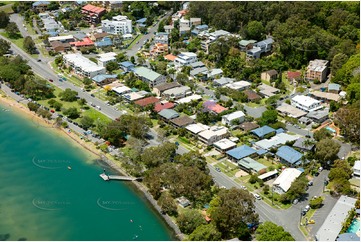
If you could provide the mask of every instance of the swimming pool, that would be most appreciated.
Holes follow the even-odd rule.
[[[359,232],[360,226],[360,220],[361,219],[357,218],[353,220],[350,226],[347,231],[347,233],[357,233],[358,230]]]
[[[325,128],[325,129],[333,133],[337,132],[336,131],[328,126],[326,127]]]

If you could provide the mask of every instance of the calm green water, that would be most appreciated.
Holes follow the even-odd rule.
[[[147,203],[140,193],[136,192],[123,182],[116,181],[108,182],[103,181],[99,176],[102,171],[102,167],[76,147],[71,145],[66,139],[58,135],[49,128],[40,127],[33,122],[15,114],[11,109],[7,112],[3,110],[4,106],[0,106],[0,239],[16,240],[20,239],[37,240],[173,240],[172,234],[165,224]],[[68,170],[69,165],[72,169]]]

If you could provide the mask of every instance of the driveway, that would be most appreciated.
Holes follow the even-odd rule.
[[[310,135],[308,136],[313,137],[313,133],[310,131],[306,129],[303,129],[297,128],[291,125],[287,124],[286,125],[286,129],[290,132],[291,132],[304,136]]]

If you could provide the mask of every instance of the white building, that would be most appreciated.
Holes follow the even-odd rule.
[[[304,111],[309,112],[318,110],[322,108],[321,103],[321,102],[315,99],[308,96],[301,95],[297,95],[291,99],[291,105]]]
[[[210,127],[201,123],[197,123],[195,124],[191,124],[185,127],[185,129],[186,129],[192,133],[192,134],[196,135],[201,132],[209,129]]]
[[[244,90],[250,87],[251,85],[251,83],[241,80],[243,81],[240,81],[232,83],[227,84],[224,86],[234,90],[240,90],[238,91]]]
[[[82,76],[86,77],[91,78],[100,74],[105,74],[107,70],[103,67],[98,65],[92,61],[85,57],[80,54],[67,54],[63,56],[63,58],[64,64],[73,68],[74,72],[79,75]]]
[[[222,139],[218,141],[213,144],[213,145],[217,150],[221,152],[225,152],[236,147],[237,145],[236,143],[228,139]]]
[[[182,52],[182,53],[178,55],[176,59],[174,60],[174,64],[176,68],[179,68],[190,64],[198,61],[197,56],[195,53],[189,52]]]
[[[177,87],[169,89],[163,92],[162,96],[168,99],[179,99],[184,97],[192,93],[190,87],[186,86],[180,86],[182,87]]]
[[[240,123],[244,122],[245,118],[245,114],[241,111],[238,111],[222,116],[222,124],[227,125],[232,125],[232,121],[235,120],[239,120],[239,124]]]
[[[109,52],[107,53],[99,54],[97,55],[98,59],[98,65],[101,66],[106,67],[106,66],[109,62],[116,61],[116,56],[117,54],[113,52]]]
[[[111,89],[119,95],[121,95],[129,93],[132,91],[131,88],[130,88],[126,86],[118,86],[120,87],[115,87]]]
[[[218,141],[224,138],[228,137],[229,133],[227,128],[223,126],[214,126],[207,130],[203,131],[198,134],[199,140],[207,145],[212,145],[213,143]]]
[[[158,43],[163,44],[168,44],[168,38],[169,40],[168,33],[164,32],[159,32],[155,34],[153,43],[156,44]]]
[[[104,31],[110,34],[121,34],[123,35],[132,33],[132,20],[129,20],[127,16],[123,16],[119,15],[113,17],[112,20],[102,20],[101,24],[103,31]]]
[[[295,168],[287,168],[283,170],[283,171],[279,176],[273,183],[273,187],[274,191],[280,194],[286,193],[289,189],[290,188],[293,181],[300,176],[302,172],[299,170]]]
[[[361,162],[360,160],[356,160],[358,161],[355,161],[353,168],[353,176],[356,178],[360,178]]]
[[[73,42],[74,40],[74,39],[73,35],[64,35],[66,36],[61,36],[49,37],[48,39],[49,43],[56,41],[63,42],[61,43],[66,43]]]

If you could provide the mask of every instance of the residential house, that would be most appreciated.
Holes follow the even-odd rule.
[[[225,152],[232,149],[236,147],[237,145],[236,143],[226,138],[224,139],[222,139],[214,143],[213,144],[213,145],[216,149],[217,150],[222,153],[226,153]]]
[[[131,93],[123,94],[122,97],[129,103],[131,103],[143,98],[144,98],[144,95],[140,92],[129,92]]]
[[[249,50],[253,48],[253,44],[257,42],[258,41],[252,40],[242,40],[239,42],[239,46],[241,51],[245,51]]]
[[[103,86],[111,83],[115,81],[116,81],[117,77],[117,75],[99,74],[101,75],[98,75],[92,78],[93,81],[99,86]]]
[[[174,103],[170,102],[165,102],[164,101],[156,103],[154,107],[154,111],[158,113],[164,109],[171,109],[175,106]]]
[[[166,77],[145,67],[135,67],[133,70],[135,75],[137,76],[143,81],[149,84],[150,87],[153,87],[162,83],[165,83],[166,81]]]
[[[174,64],[176,68],[180,68],[184,66],[190,65],[190,64],[198,61],[197,56],[195,53],[189,52],[182,52],[182,53],[178,55],[176,59],[174,60]]]
[[[278,173],[278,171],[277,170],[273,170],[273,171],[268,172],[258,176],[258,178],[264,181],[264,182],[274,178],[277,177]]]
[[[309,94],[313,97],[318,100],[322,100],[320,101],[329,103],[331,101],[339,102],[341,99],[340,95],[336,93],[332,93],[317,91],[311,91]]]
[[[356,178],[360,179],[361,162],[360,160],[356,160],[358,161],[355,161],[353,168],[353,176]]]
[[[241,111],[238,111],[222,116],[222,124],[225,125],[229,125],[229,126],[233,125],[233,122],[237,122],[239,124],[243,122],[244,122],[245,118],[245,114]]]
[[[291,83],[298,83],[301,79],[301,72],[295,71],[297,72],[288,71],[287,74],[288,81]]]
[[[88,37],[83,38],[81,41],[70,42],[70,45],[75,48],[75,49],[80,50],[80,48],[85,47],[89,47],[94,46],[94,42]]]
[[[312,111],[307,114],[306,117],[310,118],[313,122],[321,124],[329,118],[329,109],[326,109],[322,110]]]
[[[120,67],[123,71],[124,69],[124,72],[129,72],[133,70],[135,66],[132,62],[128,61],[125,61],[120,63]]]
[[[96,64],[80,54],[65,54],[67,55],[63,55],[63,61],[66,66],[72,68],[75,74],[85,77],[92,78],[100,74],[105,74],[106,70],[105,68]]]
[[[49,37],[48,40],[50,44],[53,42],[59,41],[59,42],[63,43],[67,43],[74,42],[74,36],[72,35],[64,35],[66,36],[61,36]]]
[[[172,25],[165,25],[164,28],[166,33],[170,34],[173,29],[174,29],[174,26]]]
[[[322,82],[326,81],[328,72],[328,66],[329,62],[327,60],[323,60],[318,59],[310,61],[306,71],[305,79],[309,81],[316,80]]]
[[[214,126],[207,130],[203,131],[199,133],[198,132],[198,136],[199,140],[207,145],[212,145],[213,143],[218,141],[229,136],[228,130],[226,127],[222,126]]]
[[[201,67],[206,67],[204,63],[200,61],[195,61],[197,62],[190,63],[189,65],[192,69],[203,68]]]
[[[109,34],[105,32],[100,32],[102,33],[95,33],[90,37],[92,40],[93,41],[100,41],[104,38],[109,36]]]
[[[338,94],[341,90],[341,85],[334,83],[330,83],[328,86],[328,92],[331,93]]]
[[[345,224],[345,220],[349,217],[350,211],[355,208],[355,206],[357,199],[350,197],[342,195],[338,200],[331,210],[328,214],[328,216],[324,219],[323,223],[316,233],[315,238],[316,241],[336,241],[339,234]]]
[[[168,36],[169,34],[165,32],[157,32],[154,37],[153,42],[153,43],[158,44],[156,43],[164,44],[168,45],[168,41],[169,37]]]
[[[119,16],[114,16],[113,15],[112,20],[102,20],[101,22],[102,30],[107,33],[115,35],[121,35],[130,34],[133,32],[132,25],[132,20],[128,19],[128,17],[127,16],[117,15]]]
[[[256,59],[260,58],[260,57],[262,53],[262,51],[260,47],[258,47],[254,46],[252,49],[248,49],[246,52],[247,57],[250,58]]]
[[[83,32],[75,32],[77,33],[73,34],[75,41],[80,41],[87,37],[89,37]]]
[[[155,104],[160,102],[161,101],[157,98],[152,96],[151,97],[147,97],[136,101],[133,103],[135,104],[143,108],[144,108],[150,105]]]
[[[193,78],[198,78],[202,80],[203,80],[207,79],[208,68],[206,67],[199,67],[197,68],[196,68],[190,71],[190,76]]]
[[[220,105],[213,101],[207,101],[203,103],[203,107],[205,111],[210,112],[214,112],[212,113],[218,114],[222,113],[224,111],[228,110],[228,108],[226,108]]]
[[[49,44],[51,45],[51,49],[55,52],[57,53],[60,52],[65,52],[70,50],[71,48],[70,44],[68,43],[63,43],[59,41],[53,41]]]
[[[300,118],[308,114],[304,111],[295,107],[284,102],[279,106],[276,109],[279,113],[282,116],[286,116],[299,119]]]
[[[153,91],[152,92],[156,94],[158,97],[162,95],[164,91],[174,88],[182,86],[179,83],[175,82],[171,82],[169,83],[163,83],[153,87]]]
[[[264,40],[253,44],[253,48],[246,51],[247,57],[256,58],[260,58],[261,54],[269,52],[272,50],[272,45],[274,42],[272,38],[268,38]]]
[[[101,66],[106,67],[106,65],[110,62],[115,62],[116,60],[116,56],[117,54],[113,52],[107,52],[109,53],[98,54],[97,57],[98,65]]]
[[[204,50],[207,55],[208,53],[208,49],[210,45],[218,39],[222,37],[225,37],[230,34],[229,32],[222,30],[217,30],[214,32],[210,33],[206,33],[204,36],[205,39],[201,41],[201,46],[202,50]]]
[[[192,119],[188,116],[184,116],[180,117],[173,119],[170,121],[172,125],[173,124],[176,128],[182,128],[194,123],[194,120]]]
[[[182,27],[189,27],[187,28],[191,27],[190,24],[190,20],[186,19],[182,17],[179,21],[179,25],[180,29]]]
[[[112,92],[113,91],[119,95],[122,95],[127,94],[132,92],[132,89],[126,86],[120,86],[112,88]]]
[[[276,155],[281,162],[286,164],[292,167],[296,166],[301,164],[301,160],[303,156],[303,154],[288,146],[280,146],[282,147],[278,148]]]
[[[168,44],[156,43],[150,50],[150,52],[149,52],[151,56],[156,57],[160,55],[163,55],[168,53]]]
[[[254,149],[246,145],[243,145],[236,148],[230,150],[226,152],[227,155],[229,159],[237,163],[242,159],[248,157],[252,157],[256,155],[257,155],[257,151]]]
[[[181,197],[180,197],[176,199],[179,205],[183,207],[184,208],[190,205],[191,205],[190,201],[183,196]]]
[[[273,134],[275,134],[276,130],[266,125],[265,125],[261,127],[253,130],[250,132],[255,135],[259,138],[264,138],[266,136]]]
[[[88,4],[83,7],[81,12],[83,16],[83,19],[91,24],[96,24],[100,23],[101,17],[106,13],[106,9],[101,7],[97,7],[90,4]]]
[[[211,69],[207,74],[207,79],[209,80],[213,80],[213,79],[221,77],[223,75],[223,71],[221,69],[215,68],[216,69]]]
[[[136,23],[138,27],[146,27],[146,24],[147,18],[142,18],[137,20],[136,19]]]
[[[202,98],[202,96],[197,94],[196,94],[189,96],[179,99],[175,101],[178,104],[185,103],[189,103],[196,100],[201,100]]]
[[[304,111],[309,112],[318,110],[322,108],[321,103],[321,102],[308,96],[300,95],[295,95],[291,100],[291,105]]]
[[[185,127],[188,131],[189,131],[194,135],[196,135],[201,132],[209,129],[210,127],[201,123],[197,123],[195,124],[191,124]]]
[[[297,141],[293,144],[293,148],[294,147],[298,149],[303,152],[309,152],[313,150],[315,146],[314,142],[316,142],[312,139],[308,139],[301,137],[300,138],[296,140]]]
[[[190,27],[194,26],[198,26],[201,25],[201,18],[190,18]]]
[[[277,71],[273,69],[274,70],[269,70],[265,72],[262,72],[261,75],[261,80],[267,81],[270,82],[276,79],[277,79],[278,75],[278,72]]]
[[[199,25],[195,27],[195,30],[199,31],[203,31],[208,30],[208,25],[204,25],[206,24],[202,25]]]
[[[250,89],[246,90],[243,91],[243,92],[247,97],[248,102],[256,102],[260,100],[261,98],[261,96],[260,96],[254,91]]]
[[[182,98],[192,93],[190,87],[186,86],[179,86],[181,87],[177,87],[170,89],[169,89],[163,92],[162,96],[167,99],[171,99],[174,100]]]
[[[213,81],[213,85],[218,87],[222,87],[228,84],[233,83],[236,79],[234,78],[222,77],[218,79],[214,79]]]
[[[48,1],[37,1],[33,3],[32,6],[33,10],[38,13],[40,12],[41,13],[47,11],[48,5],[51,3]]]
[[[251,83],[250,83],[246,81],[241,80],[241,81],[230,83],[225,85],[225,87],[235,90],[241,91],[247,89],[251,86]]]
[[[271,86],[264,84],[262,84],[258,86],[259,92],[261,95],[268,98],[273,96],[279,93],[280,91],[280,89],[275,88]]]
[[[259,148],[257,149],[269,150],[273,148],[277,148],[278,146],[286,144],[288,142],[297,141],[295,140],[299,139],[299,136],[295,135],[291,135],[284,133],[280,133],[268,139],[263,139],[254,143],[254,147]]]
[[[162,120],[168,121],[175,118],[179,117],[179,113],[178,113],[175,111],[171,109],[164,109],[158,113],[161,119],[164,119]]]
[[[186,26],[180,26],[179,28],[179,32],[180,36],[188,33],[189,31],[190,33],[191,28]]]
[[[246,158],[241,159],[237,162],[239,166],[242,170],[244,170],[249,173],[255,173],[260,174],[261,171],[266,172],[267,167],[264,165],[260,163],[249,157],[244,157]]]
[[[259,128],[259,125],[255,123],[249,122],[243,122],[240,126],[240,127],[243,131],[247,132],[251,130],[253,130]]]
[[[294,168],[287,168],[282,171],[282,172],[273,183],[273,191],[279,194],[283,194],[287,192],[290,188],[292,184],[302,173],[303,172],[298,169]]]
[[[166,55],[165,54],[164,59],[171,62],[175,62],[174,61],[177,57],[177,56],[170,54]]]
[[[114,45],[113,44],[112,39],[108,37],[103,38],[102,40],[95,42],[95,46],[98,48],[104,48],[110,46]]]

